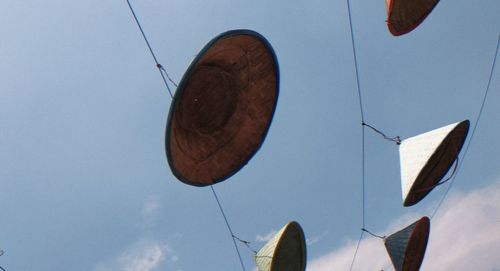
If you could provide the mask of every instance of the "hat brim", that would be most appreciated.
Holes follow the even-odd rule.
[[[192,62],[180,82],[173,99],[167,122],[165,142],[167,160],[174,175],[184,183],[196,186],[208,186],[225,180],[240,170],[253,156],[261,146],[267,134],[276,108],[279,91],[279,69],[276,56],[269,42],[258,33],[250,30],[232,30],[219,35],[209,42]]]

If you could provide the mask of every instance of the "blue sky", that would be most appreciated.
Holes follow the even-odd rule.
[[[190,187],[176,180],[169,170],[164,152],[164,133],[170,99],[127,6],[126,1],[21,1],[3,0],[0,5],[0,168],[0,248],[6,251],[0,258],[0,265],[8,270],[141,271],[164,270],[236,270],[240,268],[230,237],[209,188]],[[309,239],[308,256],[310,270],[346,270],[353,242],[359,235],[361,224],[361,132],[346,1],[246,1],[144,0],[132,2],[160,62],[178,82],[191,60],[210,39],[224,31],[242,28],[255,30],[265,36],[275,49],[280,66],[281,85],[277,111],[264,145],[248,165],[230,179],[215,186],[236,235],[258,248],[264,244],[260,239],[292,220],[299,221]],[[500,1],[487,0],[472,4],[465,0],[441,1],[424,23],[410,34],[397,38],[390,35],[385,24],[386,14],[384,1],[355,1],[351,3],[366,121],[389,134],[405,138],[464,119],[475,120],[487,82],[500,29]],[[447,202],[436,217],[423,270],[472,270],[461,261],[478,258],[471,252],[455,253],[451,248],[463,235],[483,241],[475,250],[483,253],[485,266],[475,270],[499,270],[499,258],[487,254],[500,249],[500,202],[485,191],[499,191],[500,173],[498,167],[500,111],[496,105],[500,98],[500,73],[496,69],[488,100],[479,128]],[[446,187],[436,189],[416,207],[402,208],[397,146],[367,131],[366,166],[367,227],[377,233],[388,234],[422,215],[430,214]],[[368,238],[358,257],[356,270],[379,270],[389,261],[382,245]],[[248,270],[253,268],[252,254],[242,246],[243,257]],[[461,257],[448,259],[442,250]],[[442,234],[452,225],[455,235]]]

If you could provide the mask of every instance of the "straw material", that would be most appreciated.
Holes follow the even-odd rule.
[[[255,261],[259,271],[304,271],[306,266],[306,247],[304,234],[302,229],[297,222],[290,222],[285,226],[269,240],[263,248],[261,248],[255,257]]]
[[[259,149],[264,140],[271,123],[278,97],[279,74],[277,61],[273,50],[267,40],[258,33],[248,30],[235,30],[221,34],[208,43],[191,64],[181,81],[174,97],[167,124],[166,137],[166,152],[169,164],[175,176],[180,180],[190,185],[201,186],[211,185],[229,178],[243,167]]]
[[[418,271],[423,261],[429,236],[430,228],[430,221],[428,217],[422,217],[422,218],[409,226],[391,235],[385,239],[385,245],[394,267],[396,271]]]

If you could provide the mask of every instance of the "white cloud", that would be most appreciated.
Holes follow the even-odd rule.
[[[500,182],[498,181],[486,187],[467,192],[454,192],[449,195],[444,204],[431,222],[431,232],[427,250],[421,270],[453,270],[457,271],[482,270],[500,270],[500,259],[499,255],[500,247]],[[378,270],[392,266],[382,241],[378,238],[366,237],[362,243],[353,270]],[[308,263],[308,270],[314,271],[349,270],[357,241],[349,241],[344,246],[313,260]],[[397,219],[383,232],[390,234],[410,224],[420,217],[413,213]]]
[[[104,264],[100,264],[96,266],[95,271],[151,271],[156,270],[164,263],[171,265],[177,261],[178,257],[170,247],[168,244],[154,241],[141,241],[122,252],[122,253],[116,258]]]
[[[306,244],[309,246],[313,245],[317,243],[326,236],[328,235],[328,232],[324,232],[326,233],[321,234],[323,235],[311,237],[310,238],[306,238]]]
[[[143,207],[141,212],[144,217],[148,217],[152,215],[159,209],[160,205],[159,200],[153,197],[148,197],[144,202]]]
[[[261,242],[266,242],[270,240],[277,232],[276,230],[273,230],[268,233],[264,235],[262,235],[258,234],[256,237],[256,241]]]

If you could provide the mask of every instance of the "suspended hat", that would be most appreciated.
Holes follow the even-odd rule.
[[[423,261],[427,245],[430,228],[430,221],[428,217],[423,217],[411,225],[387,237],[384,243],[396,271],[418,271]]]
[[[388,12],[388,16],[387,23],[389,30],[394,36],[399,36],[407,33],[411,31],[417,27],[430,13],[440,0],[386,0],[386,7]]]
[[[402,188],[403,206],[409,206],[414,205],[424,198],[432,189],[436,187],[457,159],[461,149],[465,141],[469,128],[469,121],[467,120],[461,122],[452,124],[402,141],[400,145],[400,160],[402,184]]]
[[[166,133],[166,154],[172,172],[180,180],[193,186],[207,186],[223,181],[237,172],[246,164],[262,145],[270,126],[277,103],[279,87],[279,70],[276,56],[271,46],[263,36],[251,30],[232,30],[219,35],[209,42],[192,62],[180,82],[173,99],[168,118]]]
[[[300,225],[296,222],[291,222],[286,225],[267,242],[265,246],[261,248],[254,258],[259,271],[304,271],[306,266],[306,246],[304,233]]]

